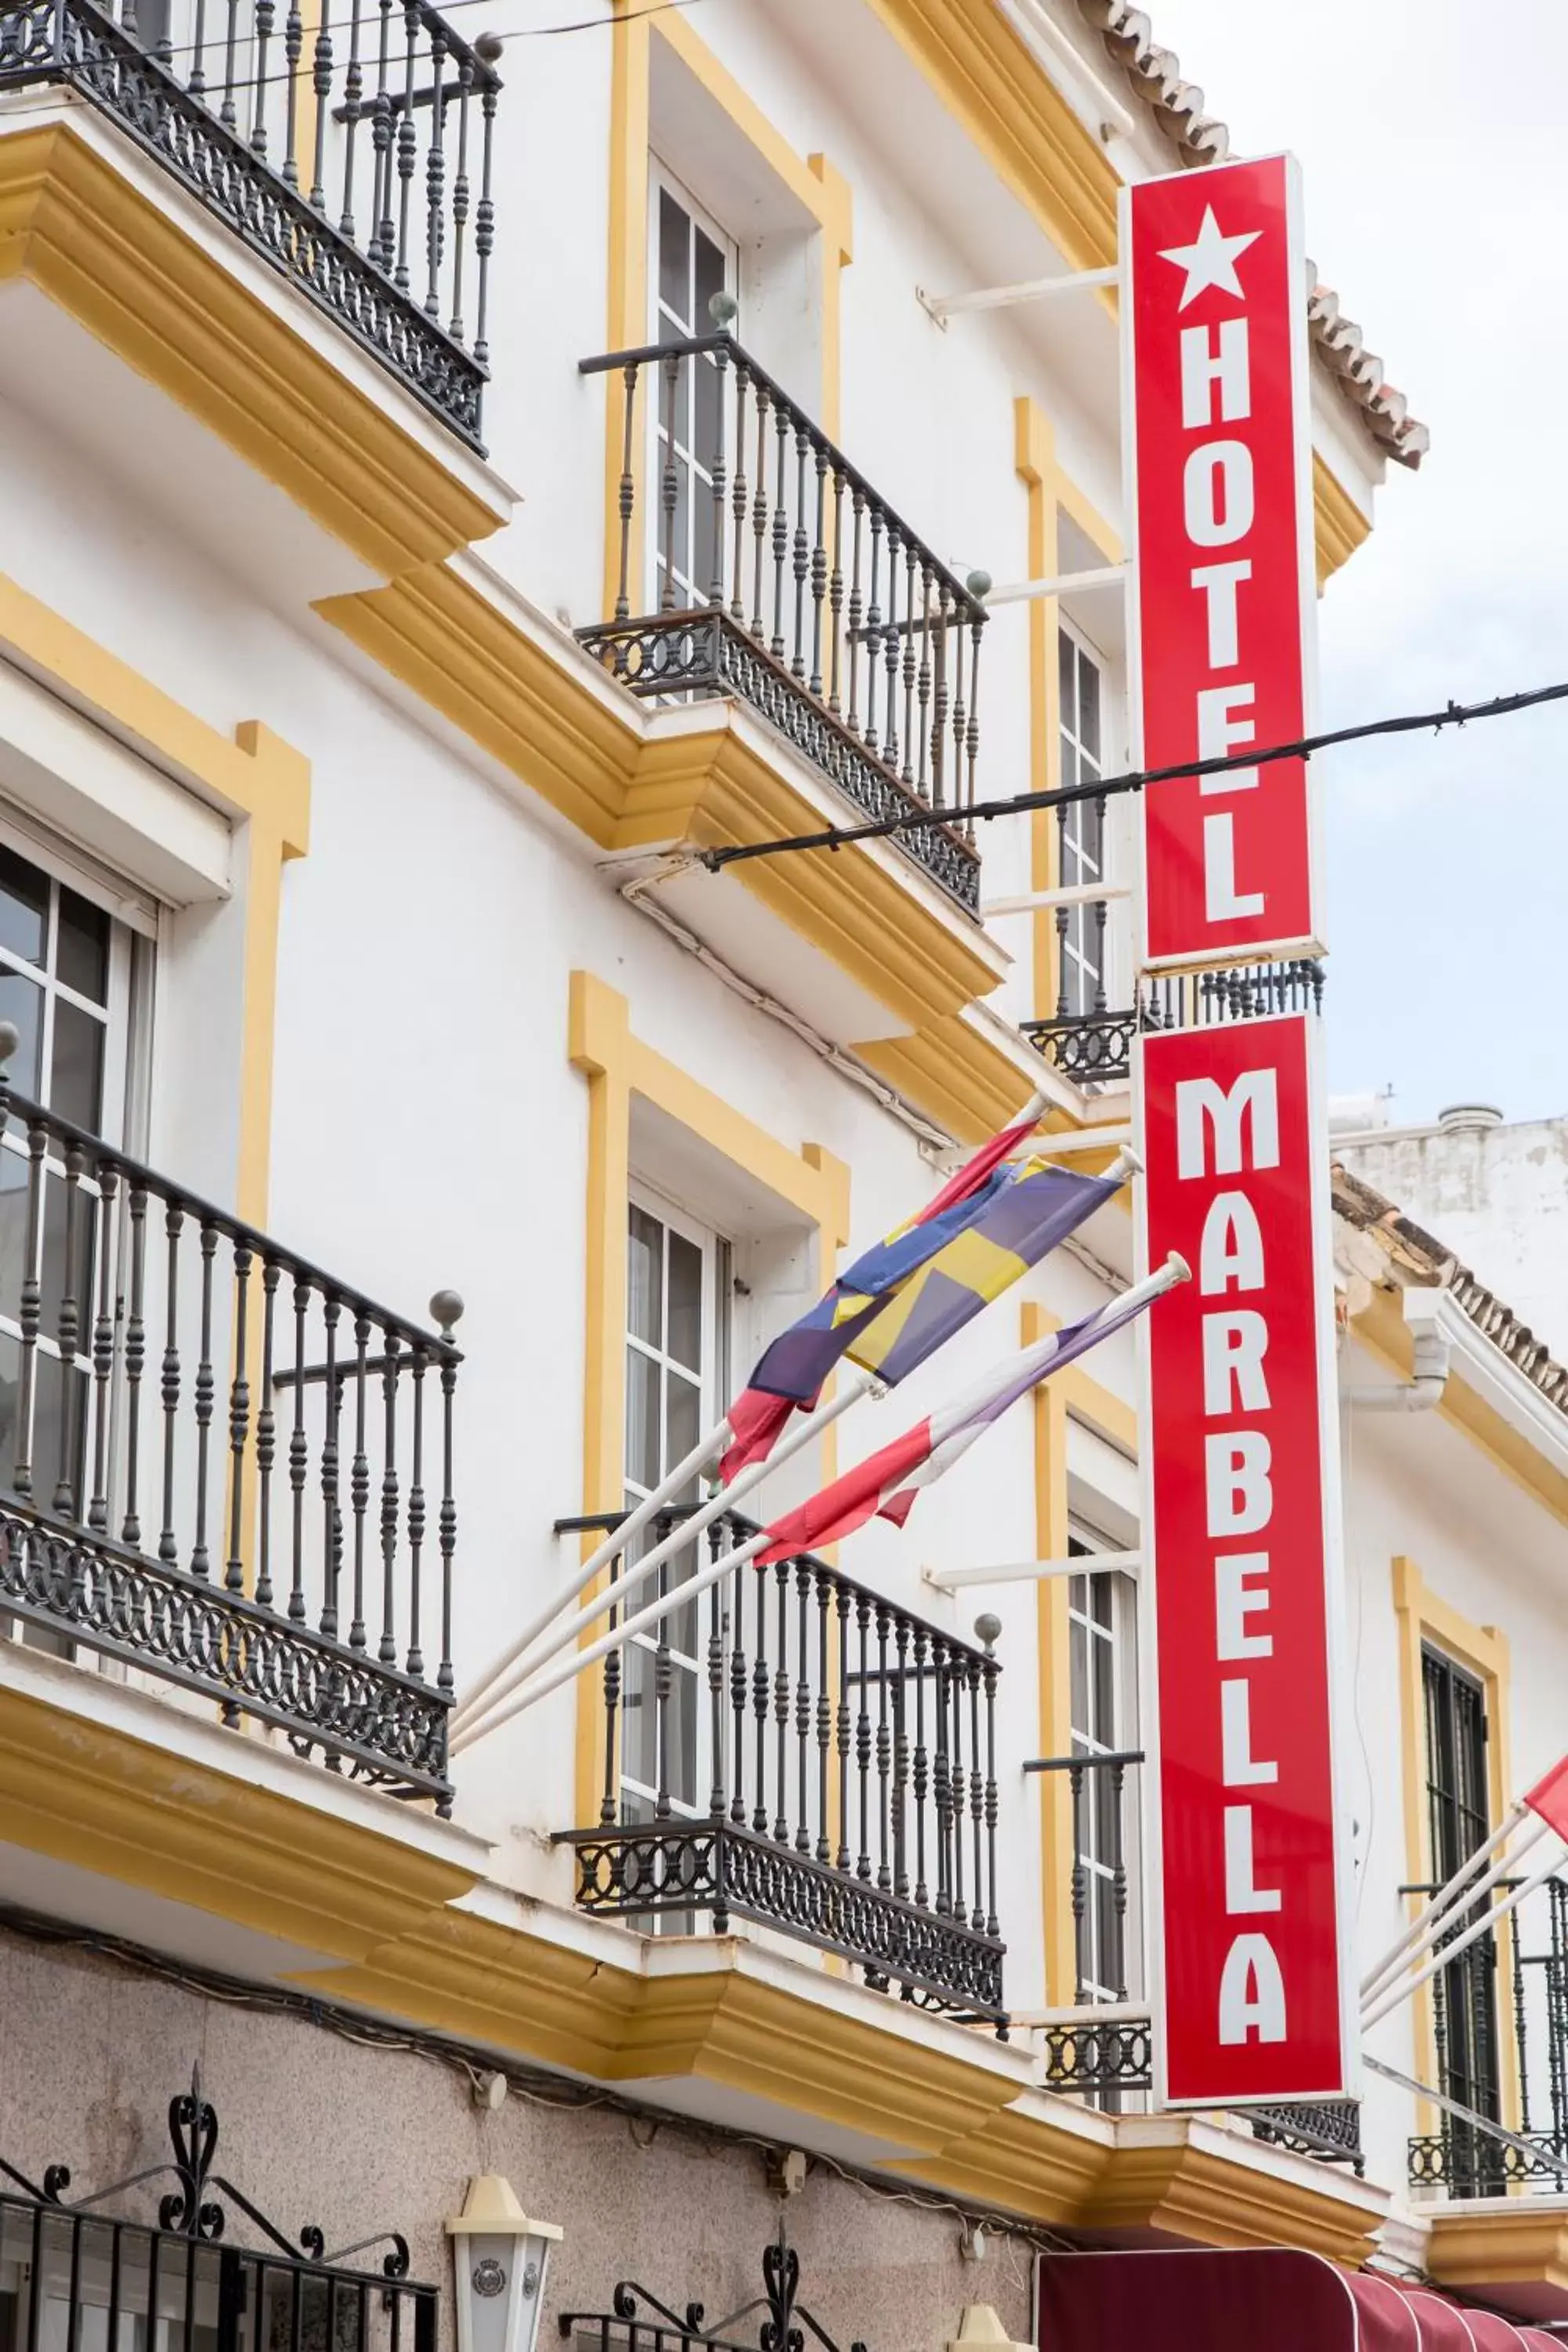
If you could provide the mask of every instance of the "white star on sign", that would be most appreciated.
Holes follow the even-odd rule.
[[[1258,239],[1259,231],[1226,236],[1220,230],[1211,205],[1206,205],[1197,238],[1190,245],[1161,251],[1160,256],[1186,272],[1186,282],[1178,307],[1184,310],[1201,292],[1215,287],[1240,298],[1243,292],[1236,270],[1236,259]]]

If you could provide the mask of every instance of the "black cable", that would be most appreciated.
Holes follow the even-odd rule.
[[[1325,731],[1290,742],[1136,771],[1088,782],[978,803],[968,808],[911,808],[884,819],[765,842],[737,845],[699,852],[698,862],[713,873],[740,861],[796,850],[837,849],[861,841],[942,827],[950,827],[1143,789],[1146,785],[1256,767],[1291,758],[1308,759],[1321,750],[1377,737],[1444,729],[1505,715],[1568,698],[1568,681],[1466,706],[1450,701],[1439,711],[1398,716]]]
[[[700,5],[700,0],[648,0],[648,5],[604,16],[525,26],[488,36],[498,42],[567,35],[587,30],[606,29]],[[167,66],[177,58],[202,54],[205,58],[226,50],[226,34],[221,31],[208,35],[200,44],[192,41],[148,50],[148,54]],[[265,87],[279,86],[297,77],[303,89],[312,75],[309,53],[315,37],[312,29],[294,78],[286,70],[234,85],[235,97]],[[463,8],[496,5],[496,0],[443,0],[438,12],[443,19]],[[211,98],[219,87],[216,78],[210,79],[205,96]],[[344,26],[327,27],[342,36]],[[243,38],[253,41],[255,34],[246,34]]]

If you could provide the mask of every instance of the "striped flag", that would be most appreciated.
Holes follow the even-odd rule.
[[[1048,1375],[1133,1319],[1163,1291],[1190,1275],[1184,1261],[1173,1255],[1163,1269],[1113,1301],[995,1367],[949,1407],[922,1420],[888,1446],[837,1478],[814,1498],[773,1523],[758,1561],[763,1565],[831,1545],[879,1515],[902,1527],[920,1490],[934,1483],[1010,1406]]]
[[[902,1283],[961,1234],[1015,1178],[1016,1171],[1004,1165],[1007,1155],[1033,1131],[1045,1105],[1037,1095],[1014,1122],[991,1138],[911,1219],[867,1253],[838,1278],[818,1304],[771,1343],[727,1414],[732,1440],[720,1465],[720,1476],[726,1485],[744,1465],[765,1458],[796,1406],[810,1409],[854,1337],[862,1331]]]

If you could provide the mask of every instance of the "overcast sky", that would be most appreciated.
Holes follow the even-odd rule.
[[[1144,0],[1157,39],[1174,51],[1243,155],[1290,148],[1305,171],[1309,254],[1432,434],[1432,452],[1417,474],[1390,465],[1372,539],[1332,582],[1321,608],[1321,716],[1329,725],[1568,678],[1568,146],[1548,18],[1507,0],[1489,14],[1468,0]],[[1568,1113],[1568,704],[1451,734],[1347,748],[1319,763],[1328,824],[1329,1036],[1331,1087],[1340,1094],[1394,1087],[1394,1118],[1415,1122],[1455,1099],[1495,1100],[1510,1120]]]

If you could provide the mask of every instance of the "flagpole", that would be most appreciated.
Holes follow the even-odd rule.
[[[1428,1930],[1440,1933],[1440,1921],[1460,1889],[1465,1887],[1467,1903],[1490,1889],[1536,1841],[1548,1825],[1537,1816],[1537,1826],[1517,1850],[1510,1861],[1499,1860],[1481,1880],[1471,1885],[1466,1885],[1478,1864],[1498,1852],[1531,1811],[1522,1801],[1511,1808],[1499,1826],[1434,1895],[1399,1938],[1363,1980],[1359,1992],[1363,2002],[1373,2000],[1416,1945],[1430,1941]]]
[[[708,1433],[658,1486],[605,1535],[569,1584],[551,1600],[522,1629],[502,1654],[459,1696],[452,1718],[454,1730],[479,1706],[491,1687],[553,1622],[563,1607],[585,1589],[661,1510],[690,1478],[699,1475],[707,1464],[729,1444],[732,1433],[727,1418]]]
[[[1385,1991],[1368,2011],[1364,2010],[1361,2019],[1361,2032],[1367,2032],[1472,1945],[1477,1939],[1511,1914],[1531,1895],[1555,1874],[1563,1858],[1560,1854],[1512,1891],[1506,1898],[1426,1962],[1415,1976]]]
[[[458,1752],[502,1727],[518,1714],[557,1690],[613,1650],[668,1615],[671,1610],[683,1608],[727,1574],[747,1563],[771,1541],[771,1532],[766,1528],[667,1594],[662,1595],[567,1659],[536,1683],[525,1682],[504,1701],[499,1701],[477,1725],[471,1724],[452,1739],[453,1752]]]
[[[453,1725],[454,1748],[477,1727],[495,1727],[488,1721],[496,1706],[531,1675],[577,1638],[584,1626],[618,1602],[673,1554],[688,1546],[714,1520],[756,1487],[768,1474],[797,1454],[877,1384],[874,1374],[854,1370],[843,1381],[838,1395],[788,1430],[765,1460],[748,1466],[726,1487],[681,1521],[674,1530],[613,1583],[584,1603],[566,1623],[555,1626],[545,1645],[535,1654],[519,1658],[515,1653],[506,1670],[490,1680],[481,1699]],[[690,1594],[689,1580],[679,1587],[683,1595]],[[552,1624],[560,1604],[545,1623]]]

